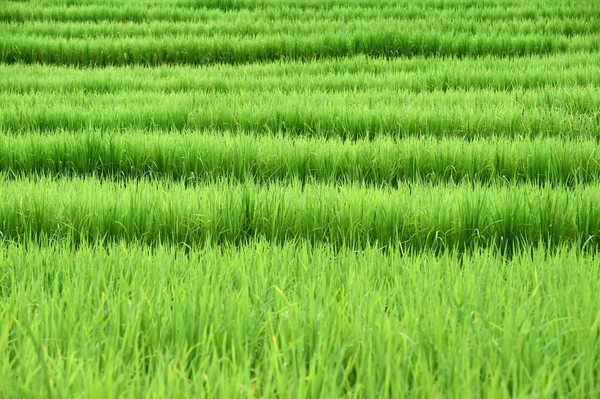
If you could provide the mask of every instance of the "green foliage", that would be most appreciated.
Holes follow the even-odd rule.
[[[590,396],[600,388],[595,376],[598,366],[599,259],[563,249],[552,255],[531,247],[508,262],[486,252],[403,257],[398,249],[385,255],[371,247],[360,253],[286,244],[280,248],[259,242],[243,248],[208,248],[183,254],[170,246],[153,249],[121,244],[100,248],[81,247],[75,252],[65,246],[0,247],[2,281],[0,285],[0,371],[2,396],[55,397],[98,396],[193,397],[280,397],[284,395],[303,397],[392,397],[405,396],[508,397],[533,395]]]
[[[600,391],[599,325],[600,161],[598,146],[600,127],[600,2],[589,0],[163,0],[0,0],[0,397],[96,398],[123,397],[306,397],[310,398],[421,397],[596,397]]]
[[[296,180],[305,183],[317,182],[333,184],[355,183],[377,187],[395,187],[409,183],[461,183],[490,184],[523,183],[569,186],[600,182],[600,155],[596,141],[584,141],[553,139],[476,139],[472,141],[453,139],[410,138],[402,140],[383,138],[350,142],[332,138],[292,138],[225,132],[204,132],[200,134],[166,134],[137,131],[107,134],[89,129],[81,132],[65,132],[49,135],[36,134],[6,135],[0,142],[0,170],[8,176],[18,177],[39,175],[71,177],[84,176],[123,181],[140,179],[185,181],[188,185],[218,182],[223,179],[239,183],[250,182],[263,183]]]
[[[390,60],[360,56],[335,60],[323,60],[307,62],[281,62],[238,65],[214,65],[209,67],[171,66],[160,65],[154,68],[138,67],[112,67],[89,69],[20,64],[16,65],[0,65],[0,75],[7,78],[0,80],[0,88],[3,92],[18,93],[113,93],[133,91],[168,93],[192,92],[227,93],[278,91],[285,93],[319,91],[327,92],[392,90],[422,92],[451,90],[476,91],[477,89],[503,91],[559,88],[600,87],[600,77],[594,69],[600,62],[599,53],[579,53],[575,54],[510,59],[491,57],[458,59],[452,58],[447,59],[415,57]]]
[[[385,135],[395,137],[420,136],[477,138],[498,136],[507,137],[549,137],[598,139],[600,128],[600,90],[594,87],[501,92],[490,90],[466,91],[458,90],[418,92],[390,90],[344,91],[333,93],[317,90],[306,92],[281,92],[277,91],[224,93],[191,92],[169,93],[128,91],[119,93],[99,94],[82,92],[70,93],[19,94],[5,93],[0,96],[0,127],[11,132],[50,132],[62,129],[75,130],[87,129],[120,130],[133,129],[181,131],[208,129],[254,131],[273,134],[279,132],[291,135],[334,137],[352,139]]]
[[[0,47],[0,60],[5,63],[34,63],[84,66],[185,64],[240,63],[279,60],[307,60],[362,55],[394,58],[407,56],[476,57],[488,55],[507,57],[597,51],[600,45],[597,40],[599,8],[595,1],[575,5],[557,1],[539,1],[523,4],[488,2],[474,6],[472,1],[437,2],[433,1],[349,1],[207,1],[183,0],[179,2],[166,4],[155,1],[144,1],[138,4],[125,1],[99,2],[52,2],[37,5],[8,2],[0,12],[0,37],[5,38]]]
[[[164,184],[149,182],[110,184],[95,180],[63,179],[57,181],[35,178],[4,182],[0,197],[0,230],[4,239],[22,242],[69,241],[76,246],[81,242],[118,242],[169,243],[192,247],[204,245],[206,241],[218,244],[243,244],[259,239],[278,244],[289,242],[327,243],[336,248],[347,247],[359,249],[369,245],[385,248],[401,245],[410,251],[461,249],[488,247],[509,255],[524,246],[543,244],[550,248],[567,245],[595,250],[600,242],[600,208],[597,204],[600,189],[594,185],[570,189],[521,185],[517,186],[400,186],[396,189],[292,183],[261,186],[248,182],[242,185],[223,182],[187,189],[185,182]]]

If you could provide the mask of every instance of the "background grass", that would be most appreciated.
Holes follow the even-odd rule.
[[[394,57],[416,55],[474,57],[489,55],[506,57],[598,51],[596,36],[600,27],[596,22],[600,7],[592,1],[577,3],[546,0],[520,5],[513,2],[487,3],[477,7],[470,1],[442,2],[373,2],[369,1],[339,2],[289,2],[183,1],[167,5],[153,1],[136,5],[122,1],[104,4],[72,2],[68,8],[52,2],[38,6],[9,2],[0,15],[4,30],[8,33],[0,48],[0,60],[6,63],[19,62],[87,66],[184,64],[203,65],[214,63],[241,63],[277,60],[304,60],[360,55]]]

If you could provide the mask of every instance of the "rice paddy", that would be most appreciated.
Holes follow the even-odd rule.
[[[600,2],[567,0],[499,1],[443,0],[141,0],[0,0],[0,396],[8,398],[243,397],[425,397],[595,397],[600,395],[600,151]]]

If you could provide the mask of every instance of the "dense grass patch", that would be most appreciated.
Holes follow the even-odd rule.
[[[285,93],[276,91],[224,93],[205,93],[201,92],[165,93],[127,91],[113,94],[74,93],[22,94],[4,93],[0,95],[0,128],[12,132],[50,132],[63,129],[75,130],[86,129],[121,130],[134,129],[183,131],[192,129],[249,130],[270,134],[281,131],[289,135],[301,135],[352,139],[377,136],[407,137],[418,136],[477,138],[500,136],[511,138],[518,137],[549,137],[597,139],[600,126],[600,90],[595,87],[499,92],[494,90],[466,91],[459,90],[418,93],[394,90],[326,92],[318,91]]]
[[[469,183],[491,185],[520,183],[569,186],[600,182],[600,155],[597,141],[548,139],[478,139],[471,141],[455,139],[414,139],[398,140],[383,138],[350,142],[337,139],[286,138],[281,136],[264,136],[251,133],[213,132],[192,132],[183,135],[130,131],[124,134],[89,130],[48,135],[37,134],[7,135],[0,141],[0,169],[8,178],[40,175],[72,177],[87,176],[110,180],[130,180],[135,179],[184,181],[188,186],[220,181],[269,183],[294,180],[306,183],[316,182],[333,184],[356,183],[378,187],[395,187],[408,183]]]
[[[200,396],[305,396],[312,397],[431,396],[510,397],[534,394],[588,396],[599,390],[597,375],[600,360],[595,349],[599,344],[598,259],[562,249],[549,257],[543,251],[530,248],[509,262],[483,251],[465,256],[453,252],[439,257],[429,253],[405,259],[398,250],[385,255],[372,248],[360,253],[286,244],[281,248],[258,242],[246,248],[208,248],[183,254],[171,247],[153,249],[125,244],[93,249],[82,247],[77,251],[61,246],[7,247],[0,249],[1,266],[0,339],[0,389],[3,396],[134,396],[161,397]]]
[[[162,65],[155,68],[139,67],[111,67],[95,69],[33,65],[0,65],[0,75],[10,78],[0,80],[1,92],[20,93],[36,92],[41,95],[46,92],[77,93],[118,93],[124,91],[169,92],[187,92],[230,93],[275,91],[288,93],[318,91],[335,92],[361,90],[393,90],[418,92],[452,90],[493,90],[504,91],[554,88],[599,87],[600,77],[594,69],[600,62],[600,53],[582,53],[543,57],[507,58],[486,57],[475,59],[401,58],[392,60],[376,59],[361,56],[336,60],[324,60],[309,62],[283,62],[252,64],[239,66],[217,65],[209,67],[169,66]]]
[[[364,248],[367,244],[385,248],[398,246],[417,251],[432,249],[439,251],[488,247],[510,254],[524,246],[544,244],[549,247],[568,245],[595,251],[600,241],[600,207],[597,202],[600,191],[597,185],[569,188],[526,186],[493,186],[489,187],[408,185],[392,189],[293,183],[262,186],[249,182],[241,185],[222,182],[189,189],[182,183],[137,182],[132,184],[73,179],[56,181],[40,178],[4,182],[0,200],[1,235],[6,239],[22,242],[69,241],[76,247],[80,242],[95,243],[122,241],[152,244],[169,243],[187,247],[203,246],[207,241],[219,244],[244,244],[260,238],[275,244],[290,242],[328,243],[334,247]]]
[[[534,3],[490,2],[476,6],[470,1],[442,2],[381,2],[365,1],[343,2],[285,2],[187,1],[176,3],[146,2],[138,5],[128,2],[52,4],[35,5],[10,2],[0,11],[0,61],[7,63],[35,63],[85,66],[186,64],[201,65],[216,63],[242,63],[279,60],[308,60],[362,55],[394,58],[418,56],[439,57],[471,57],[490,56],[512,57],[597,51],[600,45],[596,39],[600,26],[596,21],[600,8],[593,2],[577,4],[554,1],[538,1]]]
[[[70,398],[75,397],[306,397],[310,398],[423,397],[596,397],[600,391],[598,250],[600,243],[600,40],[600,2],[589,0],[171,0],[0,0],[0,397]]]

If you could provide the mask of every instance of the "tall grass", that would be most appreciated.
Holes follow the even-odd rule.
[[[235,1],[224,0],[210,1],[184,0],[169,3],[162,0],[143,0],[134,4],[127,0],[93,0],[83,3],[70,0],[44,0],[33,4],[15,1],[6,1],[4,6],[0,11],[0,21],[5,23],[16,22],[47,21],[83,21],[96,22],[103,21],[142,22],[158,20],[175,21],[241,20],[245,19],[266,20],[296,20],[317,19],[340,21],[393,17],[402,22],[429,17],[432,21],[456,19],[458,23],[470,20],[476,22],[495,22],[509,20],[525,22],[535,20],[541,21],[583,19],[592,21],[600,15],[600,8],[597,3],[592,1],[536,0],[525,3],[512,1],[481,1],[476,4],[469,0],[448,1],[424,0],[417,2],[406,0],[399,1],[393,0],[374,2],[370,0],[352,1],[306,1],[299,2],[291,0],[248,1],[242,6],[234,6]]]
[[[591,397],[597,393],[599,301],[598,258],[561,250],[554,256],[533,248],[508,261],[487,252],[402,257],[399,250],[384,255],[372,248],[360,253],[286,244],[280,248],[261,243],[241,248],[208,248],[183,255],[172,248],[116,245],[100,248],[81,247],[77,252],[63,246],[0,247],[0,394],[4,397],[142,396],[147,397],[400,397],[404,396],[523,397],[530,395]]]
[[[4,63],[33,63],[82,66],[183,64],[202,65],[217,63],[237,64],[277,60],[308,60],[363,55],[374,57],[477,57],[489,55],[504,57],[543,55],[597,51],[600,47],[596,39],[600,26],[596,21],[600,8],[591,2],[576,5],[562,2],[540,2],[525,4],[489,2],[475,6],[468,2],[384,2],[360,1],[350,2],[328,1],[279,2],[197,1],[192,0],[168,4],[152,2],[137,5],[122,2],[77,4],[53,3],[38,5],[7,3],[0,13],[0,61]]]
[[[600,47],[596,34],[568,37],[555,35],[546,37],[533,34],[521,34],[498,36],[492,34],[476,36],[465,34],[444,35],[436,32],[430,33],[379,29],[375,28],[350,34],[335,34],[323,36],[317,34],[300,36],[280,34],[267,34],[244,38],[226,36],[205,38],[201,37],[144,38],[98,39],[91,41],[83,39],[40,38],[24,36],[14,36],[0,43],[0,63],[36,63],[56,65],[70,65],[100,67],[111,65],[141,65],[152,66],[167,64],[205,65],[215,63],[246,63],[276,60],[306,60],[364,55],[375,57],[433,56],[442,57],[476,57],[490,55],[502,57],[510,57],[598,51]]]
[[[149,179],[162,180],[182,180],[189,184],[203,184],[226,179],[230,181],[263,183],[296,180],[307,183],[316,182],[335,184],[354,183],[393,187],[405,183],[451,183],[468,182],[493,185],[520,183],[567,186],[600,182],[600,155],[596,141],[544,139],[476,139],[470,142],[456,139],[416,139],[394,140],[386,137],[372,140],[343,141],[339,139],[295,138],[226,132],[176,135],[155,134],[139,131],[105,134],[91,130],[79,132],[66,132],[50,135],[29,134],[19,135],[4,135],[0,142],[0,171],[15,177],[46,175],[69,177],[88,176],[111,180]]]
[[[329,92],[323,91],[297,92],[263,92],[211,93],[193,92],[165,93],[128,91],[114,94],[70,93],[18,94],[6,93],[0,94],[0,128],[13,132],[49,132],[64,129],[95,129],[118,130],[123,129],[172,130],[179,131],[200,129],[251,130],[273,134],[279,132],[294,135],[337,137],[352,139],[385,135],[397,137],[420,136],[476,138],[493,136],[526,137],[597,138],[600,124],[600,92],[596,87],[544,89],[540,90],[516,90],[509,93],[487,90],[470,91],[456,90],[414,93],[410,91],[385,90]]]
[[[279,34],[292,35],[336,35],[341,29],[350,32],[364,31],[377,25],[378,29],[398,23],[398,15],[382,15],[371,18],[347,18],[342,19],[338,16],[333,20],[324,19],[322,14],[299,19],[249,18],[248,14],[243,14],[233,17],[229,12],[201,21],[176,21],[155,20],[140,22],[103,21],[94,23],[88,22],[44,21],[18,22],[0,25],[0,36],[15,38],[20,37],[32,37],[78,39],[119,38],[127,37],[158,38],[179,36],[186,37],[252,37],[258,35]],[[562,18],[525,20],[503,19],[483,22],[479,20],[464,18],[458,21],[454,19],[434,19],[430,14],[417,18],[403,20],[402,27],[405,31],[423,31],[431,34],[451,31],[455,34],[488,35],[506,36],[511,35],[536,34],[550,36],[583,36],[597,34],[600,30],[600,22],[586,18],[566,19]]]
[[[597,397],[600,393],[599,325],[600,165],[598,146],[600,127],[600,2],[568,0],[139,0],[0,0],[0,397],[349,397]]]
[[[595,68],[600,62],[600,54],[582,54],[542,57],[503,59],[488,57],[473,59],[404,58],[389,60],[368,58],[360,56],[341,60],[286,63],[282,62],[241,65],[218,65],[202,68],[186,66],[171,67],[163,65],[155,68],[137,67],[110,67],[98,69],[84,69],[35,65],[0,65],[0,90],[13,93],[46,92],[76,93],[83,91],[87,93],[115,93],[126,91],[190,92],[199,91],[212,93],[223,92],[276,91],[280,92],[311,91],[335,92],[353,90],[415,91],[470,90],[476,89],[510,91],[553,88],[600,87],[600,75],[595,72]]]
[[[248,182],[241,185],[222,182],[194,188],[186,187],[185,182],[175,183],[141,182],[117,185],[96,180],[50,180],[43,177],[4,182],[0,198],[0,233],[6,239],[21,242],[68,242],[77,247],[81,242],[96,243],[125,241],[149,244],[166,243],[189,247],[203,246],[207,242],[239,245],[261,239],[277,244],[292,242],[326,243],[336,247],[364,248],[367,244],[382,247],[401,246],[408,251],[468,249],[475,247],[487,247],[509,254],[525,246],[542,244],[550,248],[565,245],[596,251],[600,242],[600,207],[597,200],[600,190],[597,185],[569,188],[526,186],[493,186],[489,187],[404,185],[394,189],[297,183],[261,186]]]

